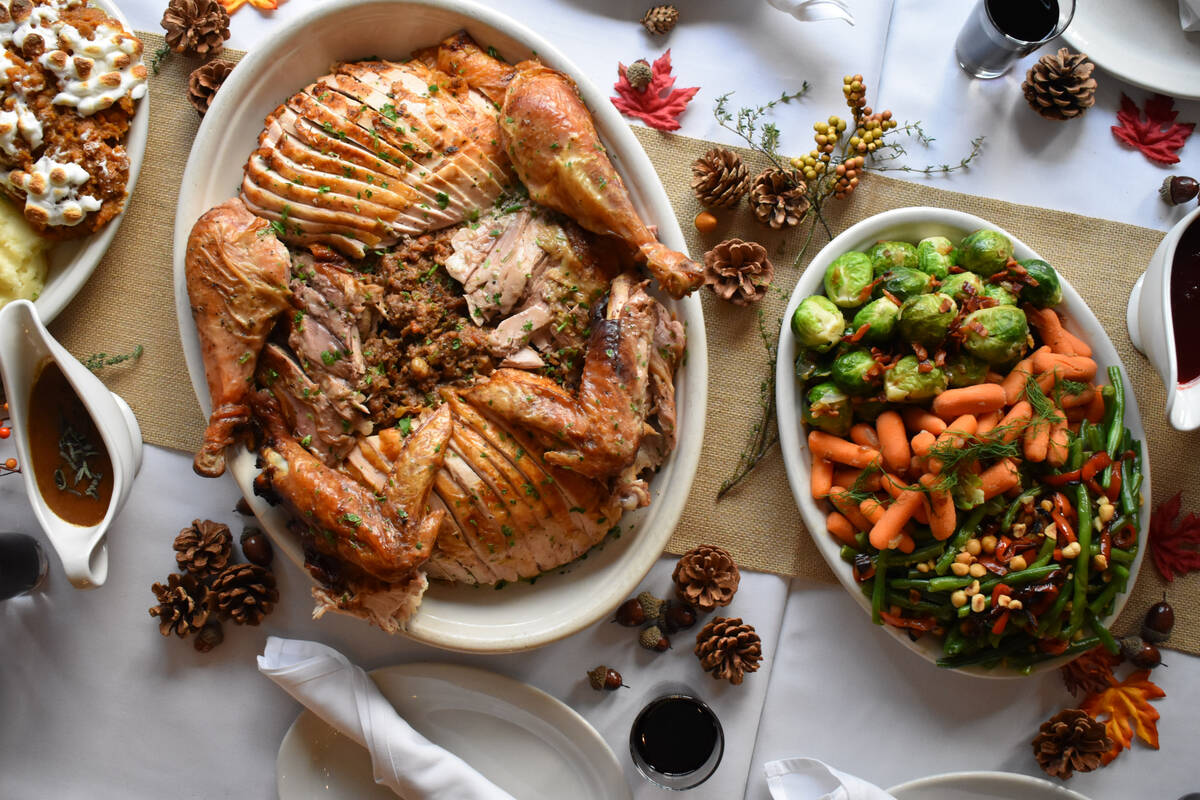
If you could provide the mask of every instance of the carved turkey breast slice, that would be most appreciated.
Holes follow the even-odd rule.
[[[511,171],[499,144],[498,111],[492,102],[461,80],[414,60],[403,62],[373,61],[338,65],[333,72],[290,98],[268,117],[257,147],[245,166],[242,196],[251,212],[270,220],[279,238],[296,245],[325,244],[352,258],[361,258],[371,249],[394,245],[401,235],[413,235],[474,219],[491,208],[511,183]]]

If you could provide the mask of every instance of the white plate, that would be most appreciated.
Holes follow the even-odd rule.
[[[1041,258],[1037,253],[1008,232],[976,216],[953,210],[925,207],[913,207],[884,212],[857,223],[832,240],[815,257],[798,282],[785,312],[778,351],[776,396],[781,447],[789,482],[806,527],[827,563],[853,598],[869,613],[871,605],[852,576],[850,566],[840,559],[840,544],[825,529],[826,512],[812,499],[810,487],[811,457],[801,425],[801,398],[796,390],[793,362],[798,352],[789,321],[800,300],[822,291],[823,274],[831,261],[848,250],[864,250],[879,240],[915,241],[940,234],[956,241],[981,227],[1002,232],[1013,241],[1015,259]],[[1065,278],[1061,278],[1064,300],[1058,307],[1068,317],[1067,326],[1089,343],[1102,374],[1109,364],[1121,367],[1126,387],[1125,424],[1146,448],[1145,435],[1135,395],[1116,350],[1090,309]],[[1140,548],[1130,569],[1131,577],[1125,593],[1117,596],[1113,613],[1102,622],[1109,623],[1118,616],[1131,592],[1147,545],[1150,506],[1148,502],[1142,507]],[[941,656],[942,641],[928,635],[914,642],[903,631],[888,625],[881,625],[893,638],[933,663]],[[1015,670],[968,667],[955,670],[967,674],[996,678],[1020,677]],[[1034,673],[1057,668],[1067,659],[1061,658],[1041,662],[1033,668]],[[1148,453],[1145,448],[1143,496],[1151,497]]]
[[[416,48],[434,44],[464,26],[481,44],[495,46],[510,62],[536,52],[542,60],[572,76],[595,119],[597,127],[643,218],[656,225],[665,244],[682,251],[687,248],[668,200],[649,159],[605,94],[594,86],[556,48],[516,22],[492,10],[457,0],[336,0],[320,3],[255,46],[231,73],[200,128],[182,181],[174,237],[174,272],[178,320],[190,377],[205,415],[211,410],[199,347],[187,297],[183,263],[187,237],[193,223],[205,210],[233,196],[266,115],[284,98],[326,72],[333,62],[373,55],[403,57]],[[569,568],[538,579],[535,585],[517,584],[498,590],[441,584],[432,586],[406,632],[414,639],[445,648],[473,652],[514,651],[536,647],[572,634],[605,616],[631,592],[660,555],[682,512],[697,466],[703,432],[706,397],[707,359],[703,317],[698,296],[665,302],[685,324],[688,335],[687,356],[676,377],[680,444],[651,482],[651,506],[622,517],[622,535]],[[243,450],[230,454],[229,469],[276,544],[298,565],[304,560],[297,542],[285,529],[285,514],[252,495],[256,456]]]
[[[1018,774],[998,772],[959,772],[924,778],[899,785],[888,790],[897,800],[1088,800],[1084,796],[1064,787],[1042,779]]]
[[[124,210],[98,231],[80,239],[54,243],[47,254],[48,264],[46,282],[34,304],[43,323],[52,321],[74,297],[90,277],[110,245],[124,216]],[[126,189],[126,209],[131,200],[144,158],[148,134],[149,114],[149,91],[139,100],[126,137],[125,146],[130,165]],[[120,22],[125,29],[132,34],[134,30],[120,9],[109,0],[91,0],[91,4]],[[148,63],[151,54],[143,52],[143,60]],[[160,210],[146,208],[146,213],[155,213]]]
[[[401,716],[422,735],[459,756],[491,781],[521,800],[619,800],[632,798],[621,768],[609,746],[583,717],[558,700],[524,683],[484,670],[448,664],[410,664],[373,670],[370,675]],[[276,765],[279,800],[396,799],[391,791],[374,783],[369,752],[306,710],[294,722],[281,743]]]
[[[1181,98],[1200,99],[1200,32],[1184,32],[1180,25],[1178,0],[1091,0],[1078,0],[1074,17],[1062,38],[1076,50],[1086,53],[1093,62],[1119,78],[1140,87]]]

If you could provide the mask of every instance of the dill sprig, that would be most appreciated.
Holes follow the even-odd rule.
[[[96,372],[106,367],[113,366],[127,361],[140,359],[144,351],[143,346],[139,344],[129,353],[117,355],[112,355],[102,352],[93,354],[83,361],[84,366],[92,372]]]
[[[956,481],[955,474],[963,467],[977,462],[1019,457],[1021,453],[1020,445],[1016,441],[1010,442],[990,435],[986,438],[970,437],[962,441],[954,439],[933,446],[929,452],[929,457],[938,459],[942,465],[942,480],[939,484],[938,489],[949,489]],[[947,479],[952,480],[948,485],[944,483]]]
[[[875,498],[875,493],[867,488],[868,481],[875,474],[883,471],[877,464],[873,464],[861,470],[851,487],[834,495],[839,500],[852,502],[856,505],[867,499]],[[891,477],[885,475],[885,480]]]
[[[1027,376],[1024,391],[1025,396],[1032,407],[1034,418],[1030,423],[1043,421],[1054,423],[1062,420],[1055,405],[1041,388],[1032,376]]]
[[[1054,401],[1056,406],[1062,408],[1062,398],[1065,396],[1078,395],[1091,387],[1086,383],[1078,382],[1060,378],[1056,383],[1054,390]]]

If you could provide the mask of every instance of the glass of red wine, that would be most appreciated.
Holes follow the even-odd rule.
[[[26,594],[38,588],[44,580],[48,567],[48,560],[43,550],[35,538],[22,533],[0,532],[0,601]]]
[[[715,772],[721,761],[724,745],[723,730],[717,717],[708,704],[682,691],[663,695],[647,704],[635,719],[630,732],[630,750],[632,759],[639,772],[649,781],[666,789],[683,790],[694,788],[705,782]]]
[[[1075,9],[1075,0],[980,0],[969,15],[956,41],[955,54],[960,67],[975,78],[994,78],[1005,74],[1016,60],[1031,53],[1039,47],[1062,33],[1070,23]]]

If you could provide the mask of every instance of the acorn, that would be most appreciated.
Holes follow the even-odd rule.
[[[643,647],[647,649],[659,652],[664,652],[671,646],[669,641],[657,625],[652,625],[642,631],[639,637],[639,644]]]
[[[210,620],[201,629],[197,634],[193,642],[193,646],[198,652],[205,653],[209,652],[223,641],[223,630],[219,621],[215,620]]]
[[[1180,205],[1196,198],[1200,191],[1200,185],[1194,177],[1178,175],[1173,175],[1165,178],[1160,188],[1160,194],[1165,203],[1172,205]]]
[[[247,527],[240,536],[240,542],[243,554],[248,561],[264,568],[269,567],[273,559],[273,549],[269,540],[263,532],[256,528]]]
[[[604,665],[600,665],[587,672],[588,681],[591,688],[597,691],[613,691],[624,686],[622,677],[619,672]]]
[[[1164,599],[1149,609],[1143,622],[1141,630],[1142,638],[1151,643],[1161,643],[1168,639],[1172,631],[1175,619],[1172,606],[1167,602],[1164,595]]]
[[[676,603],[669,603],[663,616],[663,623],[667,632],[672,634],[692,627],[696,622],[696,614],[689,605]]]
[[[665,602],[663,599],[657,597],[648,591],[643,591],[636,598],[644,613],[645,620],[653,621],[658,620],[663,610]]]
[[[1129,658],[1132,665],[1139,669],[1153,669],[1161,665],[1162,661],[1161,653],[1155,645],[1148,642],[1142,641],[1141,646],[1136,654]]]
[[[1121,654],[1126,660],[1131,660],[1140,652],[1143,642],[1142,637],[1130,635],[1122,638],[1118,640]]]
[[[253,516],[253,512],[245,498],[241,497],[237,501],[235,505],[235,512],[244,516]]]
[[[638,59],[628,66],[625,71],[625,76],[631,87],[638,91],[644,91],[651,81],[653,77],[652,69],[649,63],[644,59]]]
[[[615,621],[619,624],[626,627],[635,627],[645,622],[646,616],[641,604],[636,598],[627,600],[618,607],[615,613]]]

